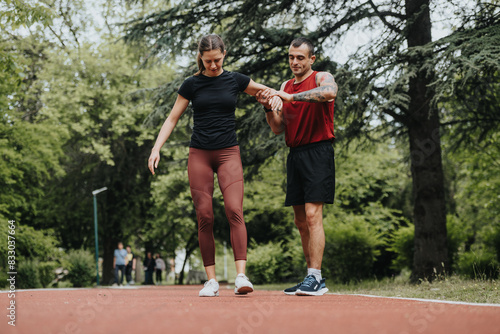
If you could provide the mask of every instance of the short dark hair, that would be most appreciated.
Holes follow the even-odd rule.
[[[308,38],[304,37],[297,37],[299,38],[295,38],[291,43],[290,46],[296,47],[300,47],[302,44],[306,44],[309,50],[309,56],[310,58],[313,54],[314,56],[314,46],[313,44]]]

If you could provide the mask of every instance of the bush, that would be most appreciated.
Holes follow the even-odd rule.
[[[355,216],[351,216],[347,223],[343,223],[325,226],[326,240],[323,268],[326,275],[332,275],[333,279],[344,283],[352,281],[357,281],[372,275],[375,261],[380,252],[378,248],[385,244],[381,236],[370,223],[364,221],[362,217]]]
[[[471,235],[470,227],[468,227],[466,223],[457,217],[453,215],[447,215],[447,236],[448,258],[451,268],[455,268],[457,263],[460,252],[464,248],[464,244]]]
[[[95,264],[94,259],[91,253],[85,250],[82,249],[78,250],[71,250],[67,255],[64,261],[66,267],[68,271],[66,278],[72,283],[74,287],[82,287],[91,285],[95,277]]]
[[[55,273],[55,269],[57,265],[56,262],[42,262],[41,264],[40,262],[38,269],[41,286],[45,288],[48,287],[51,282],[53,282],[56,277]]]
[[[16,285],[17,289],[41,288],[42,286],[40,279],[39,270],[39,264],[37,261],[25,260],[18,264],[17,270]]]
[[[412,224],[406,227],[402,227],[392,233],[390,238],[388,250],[395,253],[396,256],[392,263],[392,268],[399,271],[403,270],[404,268],[413,269],[414,243],[414,225]],[[454,266],[457,261],[458,255],[460,250],[467,238],[468,232],[464,223],[460,221],[457,217],[449,215],[447,218],[447,238],[448,258],[450,262],[450,266]]]
[[[396,256],[392,263],[392,268],[398,271],[400,271],[406,268],[412,269],[413,265],[414,245],[414,224],[406,227],[402,227],[397,230],[393,232],[390,238],[388,250],[395,253]]]
[[[475,252],[471,251],[461,254],[458,260],[458,265],[457,272],[470,278],[475,279],[494,279],[498,278],[500,269],[499,263],[496,259],[496,255],[490,252],[484,250],[480,250]]]
[[[254,242],[252,242],[252,247],[248,252],[247,270],[254,284],[260,284],[281,282],[290,276],[290,264],[288,252],[284,250],[282,242],[275,243],[271,242],[263,245],[258,245]]]

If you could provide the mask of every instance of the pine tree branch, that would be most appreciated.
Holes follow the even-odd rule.
[[[398,34],[402,34],[402,30],[396,26],[390,23],[386,20],[386,16],[394,16],[400,18],[401,20],[405,19],[405,15],[394,13],[389,11],[383,12],[378,11],[378,7],[374,4],[372,0],[368,0],[368,2],[374,11],[375,13],[380,19],[386,27],[395,32]]]

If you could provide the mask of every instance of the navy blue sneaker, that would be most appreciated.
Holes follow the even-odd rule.
[[[308,275],[297,290],[296,289],[295,295],[306,296],[320,296],[324,294],[328,291],[328,288],[326,288],[325,279],[323,278],[319,283],[313,275]]]
[[[284,290],[283,290],[285,294],[290,295],[295,295],[296,293],[296,292],[303,283],[304,282],[301,282],[296,285],[292,287],[288,288]]]

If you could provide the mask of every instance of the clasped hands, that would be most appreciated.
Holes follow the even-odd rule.
[[[268,87],[267,89],[261,90],[255,96],[258,102],[262,104],[265,108],[270,109],[276,112],[282,111],[283,102],[289,102],[293,101],[292,95],[288,94],[283,91],[277,91]]]

